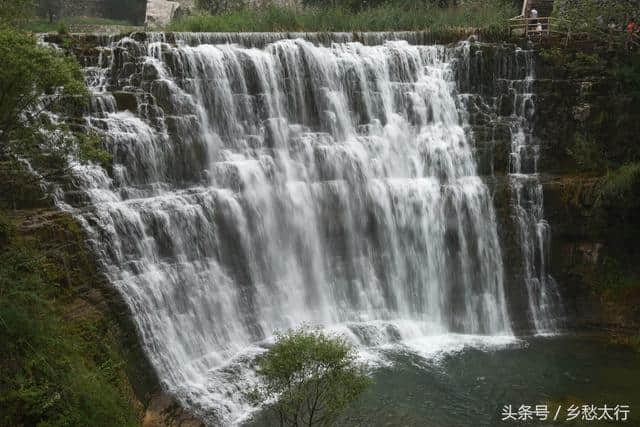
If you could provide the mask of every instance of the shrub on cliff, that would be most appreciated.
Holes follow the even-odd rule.
[[[87,93],[80,70],[75,60],[48,48],[39,47],[32,36],[10,29],[0,30],[0,94],[0,155],[7,156],[18,155],[27,149],[28,134],[32,134],[43,126],[43,113],[61,107],[62,103],[85,102]]]
[[[125,376],[123,358],[111,321],[80,300],[72,288],[92,285],[83,281],[81,275],[87,268],[78,262],[80,255],[73,253],[72,246],[84,239],[74,222],[60,223],[58,231],[52,221],[39,228],[48,235],[57,235],[59,239],[37,239],[27,233],[21,225],[22,218],[7,214],[0,208],[0,426],[134,426],[138,424],[137,413],[130,401],[132,393]]]
[[[329,337],[321,332],[299,329],[277,336],[276,344],[258,360],[258,372],[265,383],[251,393],[250,397],[255,403],[262,404],[267,403],[269,409],[274,412],[281,426],[320,425],[331,425],[349,403],[355,400],[371,382],[355,361],[355,351],[344,339]]]
[[[0,28],[7,26],[15,26],[25,24],[30,17],[31,17],[34,6],[34,0],[0,0]]]
[[[95,135],[75,135],[55,117],[51,113],[63,115],[79,115],[88,103],[88,94],[80,68],[74,58],[51,48],[39,46],[33,36],[14,29],[0,29],[0,101],[0,159],[9,159],[26,158],[34,162],[34,166],[43,166],[47,173],[59,173],[65,169],[67,156],[75,153],[78,157],[104,164],[108,159]]]
[[[626,164],[614,170],[610,171],[602,178],[598,184],[598,203],[606,207],[617,209],[620,214],[628,213],[635,217],[639,217],[638,210],[640,207],[640,162],[635,162]]]

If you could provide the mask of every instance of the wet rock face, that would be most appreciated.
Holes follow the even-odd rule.
[[[572,317],[576,325],[582,327],[601,327],[637,331],[640,319],[637,307],[640,290],[640,254],[636,243],[640,237],[640,215],[628,206],[637,206],[639,194],[630,194],[613,206],[602,199],[601,187],[606,176],[598,176],[604,164],[610,164],[612,169],[633,159],[633,136],[638,134],[639,111],[628,96],[619,89],[620,82],[597,75],[571,78],[563,68],[538,58],[537,78],[534,84],[537,100],[537,107],[533,122],[535,136],[540,140],[540,168],[544,173],[545,211],[552,226],[552,268],[567,297]],[[579,150],[581,142],[590,144],[597,154],[588,160],[593,162],[590,171],[580,172],[590,165],[580,165],[572,154]]]
[[[640,216],[622,207],[606,206],[599,202],[599,184],[603,178],[596,178],[577,172],[579,166],[572,155],[577,140],[586,138],[609,156],[609,161],[621,164],[627,161],[625,147],[637,138],[638,120],[637,109],[617,87],[618,82],[594,77],[572,79],[538,57],[524,58],[501,45],[478,45],[471,46],[472,54],[466,72],[458,76],[460,86],[470,92],[467,107],[480,170],[486,176],[493,176],[494,199],[499,220],[506,274],[512,284],[522,283],[521,270],[516,267],[522,263],[519,255],[517,229],[513,227],[514,208],[508,196],[509,186],[503,178],[507,172],[512,118],[523,113],[530,122],[534,144],[539,147],[537,166],[542,175],[545,217],[552,233],[550,252],[551,274],[556,278],[567,305],[570,325],[576,327],[600,327],[629,330],[637,329],[640,319],[638,307],[640,254],[635,243],[640,236]],[[514,105],[528,60],[534,60],[536,68],[532,88],[531,103],[523,105],[523,111],[518,112]],[[513,306],[518,301],[517,288],[513,285],[506,288]],[[628,200],[628,205],[637,205],[636,201]]]
[[[533,104],[535,96],[523,102],[522,95],[525,91],[527,72],[533,64],[534,58],[531,52],[525,51],[512,44],[493,44],[473,43],[470,47],[469,61],[458,68],[457,79],[460,91],[467,94],[466,107],[469,121],[474,137],[478,166],[481,174],[486,176],[503,175],[508,172],[510,147],[512,139],[512,126],[515,118],[523,117],[528,120],[533,117]]]
[[[479,174],[493,188],[506,269],[507,291],[518,308],[511,311],[519,329],[527,329],[526,306],[522,282],[520,243],[514,221],[514,213],[507,175],[509,166],[514,121],[532,118],[534,107],[522,95],[528,71],[531,67],[532,55],[512,45],[472,43],[465,46],[468,51],[457,59],[454,68],[456,84],[460,93],[458,103],[464,103],[472,142]],[[203,72],[196,68],[204,66],[187,58],[183,50],[172,48],[177,43],[173,34],[137,33],[123,39],[102,40],[95,49],[86,49],[85,64],[101,64],[105,71],[96,79],[103,79],[105,88],[115,101],[95,108],[110,108],[131,112],[143,118],[151,128],[165,132],[172,138],[183,141],[182,145],[164,144],[162,148],[166,153],[156,165],[169,173],[174,182],[197,182],[203,178],[198,171],[205,169],[206,148],[198,143],[198,112],[187,96],[176,96],[176,83],[187,93],[194,93],[194,75]],[[268,105],[259,95],[266,89],[261,86],[262,79],[250,58],[239,55],[237,65],[247,72],[246,87],[231,87],[237,99],[246,90],[246,117],[265,116]],[[260,35],[195,35],[180,40],[181,44],[193,46],[231,42],[261,47],[287,35],[270,34]],[[313,126],[331,131],[335,119],[321,113],[330,106],[309,103],[292,109],[287,113],[297,121],[305,120]],[[386,37],[407,39],[416,44],[424,43],[419,33],[393,34],[335,34],[337,42],[356,40],[368,44],[380,44]],[[277,122],[264,122],[264,136],[242,142],[259,149],[264,145],[272,150],[283,132]],[[372,119],[364,114],[368,94],[359,89],[349,93],[357,123],[367,123]],[[138,152],[133,140],[128,144],[119,143],[114,150],[115,160],[136,165],[134,159],[146,155]],[[122,180],[131,179],[143,182],[150,179],[155,172],[141,167],[128,169]],[[154,55],[160,59],[172,79],[159,75],[159,68],[148,60],[147,45],[154,41],[164,41],[154,45]],[[412,101],[399,93],[394,102],[405,105],[409,120],[418,125],[423,113],[411,110]],[[325,152],[316,154],[319,164],[328,164],[318,170],[323,179],[330,179],[336,172]],[[226,170],[215,178],[232,188],[241,189],[240,177],[233,178]],[[227,112],[215,103],[205,105],[211,116],[223,117]],[[418,71],[410,67],[393,70],[402,79],[408,79]],[[312,84],[302,88],[309,100],[315,97]],[[234,135],[235,129],[222,127],[221,131],[226,135]],[[427,121],[434,119],[432,110],[425,115]],[[312,77],[291,74],[288,79]],[[223,127],[225,121],[216,119],[216,125]],[[306,35],[313,39],[330,35]],[[295,95],[287,101],[295,106]],[[352,79],[357,83],[358,76],[354,74]],[[211,81],[211,88],[219,83]],[[100,120],[94,119],[94,127]],[[328,42],[318,39],[318,43]]]
[[[640,237],[639,219],[619,217],[607,207],[599,203],[598,185],[601,178],[572,174],[546,176],[544,180],[545,196],[545,210],[553,226],[552,258],[554,273],[562,286],[574,324],[577,328],[601,328],[636,333],[640,327],[640,272],[638,268],[640,257],[637,242]]]
[[[164,393],[160,393],[152,396],[143,418],[142,423],[142,427],[205,427],[205,423],[187,412],[176,400]]]
[[[513,293],[513,301],[523,301],[522,289],[516,285],[522,282],[522,257],[519,250],[518,232],[514,224],[515,214],[508,179],[514,119],[524,118],[531,123],[533,143],[539,148],[537,169],[542,173],[564,176],[575,176],[574,162],[569,155],[576,134],[591,125],[612,102],[606,97],[612,86],[604,81],[573,81],[559,78],[554,71],[539,65],[540,59],[512,45],[472,43],[468,46],[469,55],[455,65],[455,80],[461,94],[458,102],[464,103],[479,173],[493,190],[507,279],[507,292]],[[77,51],[83,64],[103,67],[109,71],[103,76],[107,90],[113,94],[113,109],[121,111],[129,111],[145,119],[150,126],[184,140],[178,151],[168,151],[163,161],[175,182],[201,181],[200,171],[206,156],[204,148],[196,143],[197,115],[193,105],[184,98],[175,97],[175,92],[158,73],[158,68],[145,61],[147,43],[156,39],[167,42],[158,46],[158,53],[167,68],[186,91],[192,91],[193,81],[179,77],[193,75],[192,65],[170,48],[176,41],[173,34],[136,33],[124,39],[114,49],[106,48],[118,39],[85,38]],[[599,261],[608,248],[594,235],[607,228],[587,215],[585,220],[567,219],[566,200],[554,196],[554,187],[544,181],[544,207],[552,231],[551,270],[562,286],[572,281],[571,269],[557,261],[576,258],[567,254],[575,244],[599,247]],[[194,46],[204,43],[236,43],[261,47],[287,35],[266,34],[261,37],[239,34],[194,35],[179,42]],[[335,35],[341,42],[353,39],[369,44],[377,44],[386,35],[358,34],[354,35]],[[276,139],[278,127],[276,123],[265,128],[264,143]],[[316,111],[307,111],[308,115],[318,118],[315,126],[331,126],[329,117],[324,118]],[[263,89],[256,85],[259,78],[246,80],[248,94],[257,94]],[[394,35],[417,43],[423,42],[419,33]],[[115,155],[125,157],[138,155],[123,145]],[[527,82],[527,71],[531,66],[531,60],[537,67],[534,80]],[[532,97],[523,101],[521,96],[527,84],[531,84]],[[154,171],[128,171],[143,180]],[[329,35],[305,35],[322,44]],[[362,94],[355,92],[350,95],[356,105]],[[258,146],[263,143],[247,139],[246,144]],[[515,319],[524,310],[513,310]],[[304,112],[300,109],[289,113],[293,116]],[[260,102],[253,104],[259,115]],[[214,111],[218,107],[213,104],[207,107]],[[360,117],[359,121],[366,122],[368,117]],[[229,186],[237,187],[230,179]],[[233,134],[233,128],[224,130]],[[633,108],[625,105],[616,108]],[[613,125],[609,133],[616,131]]]

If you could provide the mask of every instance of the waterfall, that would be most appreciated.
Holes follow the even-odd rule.
[[[421,351],[420,343],[448,342],[454,337],[512,337],[503,281],[503,264],[492,197],[478,174],[455,79],[470,54],[467,43],[454,47],[414,45],[394,39],[372,45],[346,40],[321,44],[298,39],[259,40],[254,47],[219,42],[207,36],[149,34],[147,40],[115,39],[99,47],[101,55],[84,69],[94,96],[86,124],[105,135],[107,147],[115,158],[112,175],[97,166],[75,166],[75,178],[86,202],[77,210],[108,277],[128,303],[146,351],[164,386],[187,404],[225,424],[235,424],[247,408],[240,397],[242,389],[253,381],[247,364],[273,332],[308,323],[342,333],[363,350],[398,345]],[[540,187],[537,181],[521,178],[524,168],[518,165],[513,174],[514,193],[522,200],[523,233],[529,233],[532,220],[540,243],[546,233],[541,215],[523,206],[541,207],[528,189]],[[531,267],[531,288],[535,278],[544,289],[544,269]],[[520,147],[514,147],[514,169],[522,157]]]
[[[524,276],[528,299],[529,313],[536,332],[542,334],[557,332],[561,326],[562,306],[556,282],[548,271],[551,235],[549,223],[544,219],[544,207],[543,188],[538,175],[538,166],[540,146],[533,134],[531,118],[535,115],[535,105],[532,87],[535,79],[535,67],[532,51],[524,51],[522,55],[526,72],[525,80],[510,80],[510,90],[515,93],[513,112],[514,119],[511,123],[511,150],[509,158],[509,177],[512,194],[512,201],[519,233],[520,245],[522,252]]]

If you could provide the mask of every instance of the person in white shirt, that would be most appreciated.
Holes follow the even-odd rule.
[[[529,29],[534,28],[535,28],[537,32],[542,30],[542,28],[539,29],[537,28],[542,26],[537,22],[538,17],[538,13],[537,9],[533,8],[532,10],[531,8],[530,14]]]

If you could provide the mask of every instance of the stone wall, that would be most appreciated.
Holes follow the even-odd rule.
[[[147,5],[145,17],[145,23],[153,25],[163,25],[169,22],[176,14],[183,13],[189,10],[193,10],[195,6],[195,0],[147,0]],[[57,17],[72,17],[83,16],[88,17],[111,18],[111,15],[105,0],[62,0],[62,9]],[[253,6],[260,6],[266,3],[270,3],[291,6],[295,6],[302,2],[299,0],[246,0],[246,4]]]
[[[141,23],[144,16],[144,0],[126,0],[132,5],[137,5],[129,11],[114,11],[113,6],[109,4],[107,0],[60,0],[59,8],[54,8],[54,19],[62,19],[66,17],[84,17],[126,20],[137,23]],[[38,13],[42,16],[49,17],[49,11],[40,6]],[[138,15],[136,16],[116,16],[122,14]],[[123,2],[119,9],[122,9],[122,5],[128,5]]]
[[[145,19],[145,23],[148,25],[160,25],[160,26],[168,24],[176,15],[186,13],[195,7],[195,0],[148,0]]]
[[[62,16],[80,16],[103,17],[105,14],[104,0],[63,0],[62,5]]]
[[[148,25],[164,25],[171,21],[176,15],[184,13],[195,8],[195,0],[148,0],[147,5],[147,9],[145,21]],[[274,4],[294,7],[301,4],[301,0],[245,0],[240,3],[253,7],[257,7],[267,4]]]

